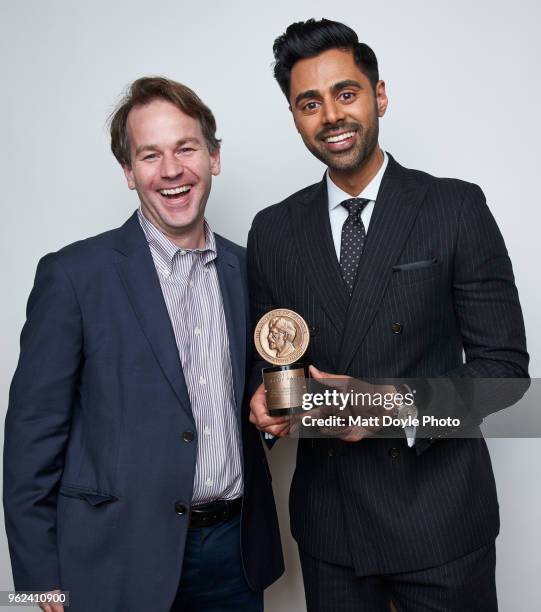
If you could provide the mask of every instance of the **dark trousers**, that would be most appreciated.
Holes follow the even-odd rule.
[[[182,574],[176,598],[170,612],[263,612],[263,592],[253,592],[247,584],[243,572],[240,547],[240,516],[236,516],[228,521],[209,528],[189,529],[185,549]]]
[[[391,599],[398,612],[498,612],[495,579],[495,545],[491,544],[460,558],[440,566],[419,571],[379,576],[357,577],[352,568],[336,565],[312,557],[300,550],[300,554],[308,612],[389,612]]]

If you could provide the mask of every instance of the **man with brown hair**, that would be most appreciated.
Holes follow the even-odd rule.
[[[70,592],[70,610],[119,612],[214,611],[263,610],[262,591],[284,571],[269,473],[258,432],[248,424],[243,404],[246,365],[250,350],[244,249],[214,234],[203,217],[213,178],[220,172],[220,146],[212,113],[191,89],[168,79],[155,77],[135,81],[111,118],[111,149],[124,170],[129,188],[137,191],[141,206],[122,227],[66,247],[40,260],[21,338],[21,355],[12,385],[6,422],[4,492],[6,523],[16,590]],[[42,606],[45,611],[58,612],[63,606]]]

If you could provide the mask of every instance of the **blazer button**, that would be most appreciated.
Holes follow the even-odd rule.
[[[183,440],[188,443],[193,441],[195,436],[193,431],[187,430],[183,432],[182,437]]]
[[[309,331],[310,337],[312,337],[316,336],[318,332],[318,328],[316,327],[311,326],[310,328],[309,326]]]
[[[394,334],[401,334],[403,330],[403,327],[401,323],[400,322],[396,322],[392,324],[391,329]]]
[[[389,456],[393,458],[397,458],[400,454],[400,450],[398,448],[394,448],[394,447],[389,450]]]
[[[186,514],[187,509],[185,505],[179,502],[176,502],[175,505],[175,511],[177,515],[182,515]]]

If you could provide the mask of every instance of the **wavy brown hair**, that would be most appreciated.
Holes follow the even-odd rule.
[[[124,95],[109,118],[109,126],[111,138],[111,149],[115,157],[122,166],[131,166],[130,146],[127,125],[128,115],[132,108],[145,105],[156,99],[162,99],[170,102],[190,117],[196,118],[199,122],[210,154],[216,153],[220,147],[220,140],[216,138],[216,122],[213,114],[192,89],[178,82],[159,76],[143,77],[136,80],[128,87]]]

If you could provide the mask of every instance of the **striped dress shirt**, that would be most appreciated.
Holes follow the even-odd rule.
[[[151,252],[172,326],[187,387],[197,431],[198,449],[192,503],[198,505],[217,499],[235,499],[243,494],[240,434],[236,413],[227,327],[215,261],[217,254],[213,232],[205,221],[205,248],[192,250],[179,248],[163,235],[143,214],[139,208],[138,216]]]

